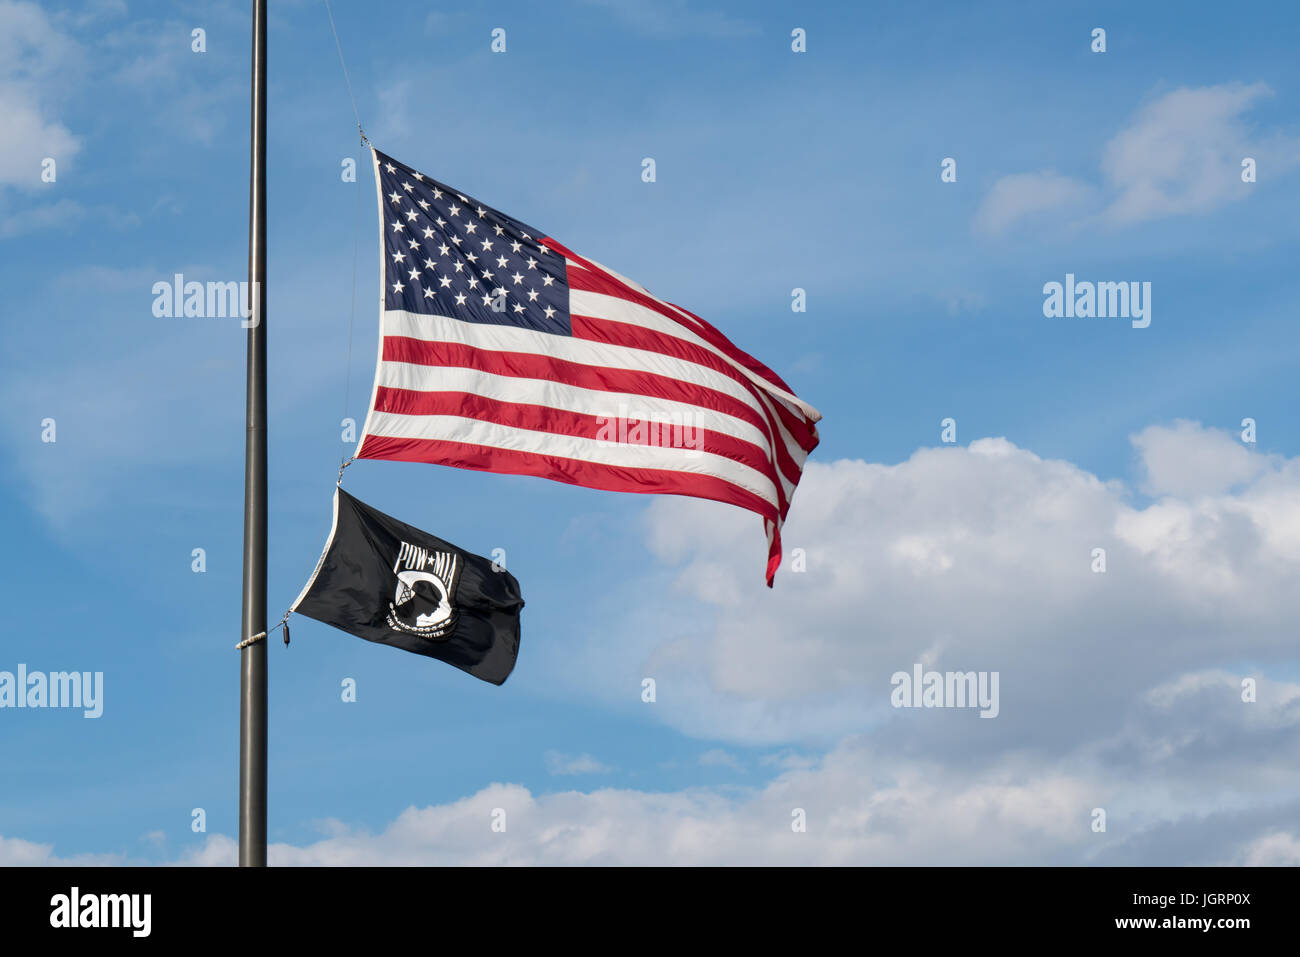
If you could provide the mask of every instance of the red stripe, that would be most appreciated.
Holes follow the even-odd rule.
[[[598,265],[574,253],[549,236],[542,241],[549,247],[558,250],[568,258],[584,266],[586,270],[569,270],[567,278],[570,287],[615,295],[641,304],[676,322],[686,325],[680,315],[672,310],[681,308],[674,305],[670,308],[607,273]],[[781,389],[792,394],[793,390],[773,371],[753,357],[741,350],[709,323],[684,309],[680,311],[699,323],[699,328],[693,330],[729,357]]]
[[[704,338],[717,347],[727,349],[729,354],[744,366],[790,394],[795,394],[793,389],[776,373],[758,360],[734,346],[718,329],[696,314],[674,303],[669,303],[672,307],[691,317],[703,327]]]
[[[573,329],[575,337],[595,338],[599,331],[588,327],[580,331],[579,318],[624,327],[633,332],[619,333],[621,340],[601,340],[683,358],[728,375],[756,395],[760,393],[767,395],[786,428],[796,443],[808,454],[819,444],[815,426],[802,411],[791,407],[785,400],[764,391],[742,372],[714,353],[686,340],[635,324],[575,315]],[[569,269],[568,280],[571,289],[601,293],[640,304],[651,309],[685,329],[690,329],[689,325],[669,309],[613,278],[592,264],[590,269]],[[701,319],[702,328],[693,330],[727,355],[737,354],[760,366],[756,361],[740,352],[719,333]],[[751,369],[762,376],[765,367]]]
[[[429,463],[476,470],[542,477],[573,485],[619,492],[674,494],[726,502],[757,513],[771,522],[778,518],[771,503],[749,491],[716,477],[663,469],[629,468],[604,465],[583,460],[452,441],[387,437],[367,434],[357,457],[362,458]]]
[[[781,563],[782,555],[781,527],[779,523],[773,525],[769,522],[765,522],[765,530],[769,530],[770,534],[769,556],[766,568],[766,581],[767,587],[772,588],[775,574]]]
[[[610,424],[600,416],[540,405],[504,401],[471,393],[448,391],[418,391],[380,386],[376,392],[374,408],[378,411],[407,415],[452,415],[486,421],[517,428],[596,440],[610,437]],[[700,428],[693,436],[699,451],[722,456],[750,467],[767,477],[775,487],[778,483],[767,455],[759,446],[726,433]],[[625,444],[650,446],[657,443],[631,441],[632,420],[623,425]],[[668,441],[679,440],[678,444],[666,447],[683,448],[681,429],[665,430]]]
[[[713,353],[691,342],[634,324],[596,317],[571,315],[572,334],[576,338],[612,345],[654,352],[706,367],[735,381],[748,391],[763,408],[768,427],[764,429],[778,454],[782,470],[790,481],[797,483],[801,470],[790,456],[784,442],[777,433],[769,404],[763,401],[764,392],[741,372]],[[810,452],[817,444],[816,436],[810,436],[805,421],[795,419],[787,414],[781,417],[786,429],[805,452]],[[779,416],[783,406],[777,406]]]
[[[554,381],[591,390],[649,396],[698,406],[727,414],[746,421],[762,432],[767,432],[767,419],[751,406],[725,393],[668,376],[636,370],[626,370],[590,365],[538,354],[481,349],[459,343],[432,341],[389,335],[383,340],[383,362],[401,362],[430,366],[449,366],[473,369],[497,375]]]

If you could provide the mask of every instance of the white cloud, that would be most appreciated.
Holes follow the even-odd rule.
[[[587,689],[618,687],[620,676],[656,676],[655,717],[711,741],[780,745],[756,763],[777,776],[755,787],[539,792],[499,782],[451,804],[408,809],[377,834],[335,822],[315,843],[272,847],[276,864],[1187,864],[1291,862],[1300,825],[1300,684],[1272,679],[1263,669],[1295,664],[1294,622],[1300,612],[1300,461],[1254,453],[1228,478],[1203,465],[1186,499],[1173,494],[1137,508],[1125,483],[1105,482],[1070,462],[1045,460],[998,437],[960,447],[921,450],[896,466],[846,460],[809,466],[787,529],[787,546],[808,549],[808,572],[782,571],[772,592],[761,585],[762,537],[742,511],[665,497],[647,510],[649,543],[673,569],[632,581],[612,605],[624,625],[619,642],[595,641],[582,653],[557,648],[565,670],[580,660],[591,672],[571,678]],[[985,721],[972,710],[892,708],[890,675],[917,662],[939,670],[998,671],[1001,713]],[[1220,446],[1222,434],[1182,422],[1134,437],[1148,477]],[[234,842],[217,835],[179,857],[180,864],[232,864]],[[546,754],[552,773],[594,773],[607,769],[591,755]],[[56,861],[51,848],[9,840],[3,858],[30,864]],[[735,749],[713,746],[698,759],[704,764],[745,766]],[[1092,572],[1094,547],[1107,548],[1107,572]],[[1105,833],[1090,830],[1094,807],[1108,812]],[[796,808],[807,812],[808,833],[790,830]],[[498,807],[507,813],[505,834],[489,826]],[[1254,680],[1256,701],[1242,700],[1246,678]],[[606,623],[593,619],[592,635],[607,637]]]
[[[1264,83],[1235,84],[1173,91],[1142,107],[1131,124],[1107,143],[1100,166],[1110,187],[1118,193],[1103,215],[1116,223],[1137,222],[1172,215],[1208,211],[1232,199],[1244,198],[1251,187],[1241,181],[1242,157],[1252,156],[1276,173],[1300,160],[1300,147],[1295,139],[1278,137],[1260,139],[1252,136],[1243,117],[1260,99],[1273,93]]]
[[[645,512],[648,544],[669,569],[629,581],[604,614],[619,619],[620,642],[607,642],[613,621],[597,620],[574,675],[572,651],[542,663],[566,687],[613,688],[654,676],[659,692],[653,715],[684,732],[714,741],[780,745],[832,744],[846,735],[878,730],[964,759],[1031,746],[1048,755],[1109,735],[1136,696],[1176,675],[1247,659],[1268,662],[1292,661],[1300,595],[1292,585],[1300,569],[1300,462],[1253,452],[1226,476],[1238,480],[1230,493],[1200,449],[1220,447],[1221,434],[1185,423],[1136,438],[1142,468],[1166,494],[1158,502],[1138,507],[1128,484],[1101,479],[1069,462],[1046,460],[1001,438],[985,438],[963,447],[921,449],[897,466],[850,460],[809,464],[784,534],[786,547],[807,550],[807,573],[782,568],[772,591],[761,584],[762,534],[749,514],[712,503],[664,496]],[[890,676],[919,662],[940,670],[1000,671],[1001,715],[991,722],[934,714],[903,719],[889,706]],[[1179,457],[1203,463],[1192,499],[1174,496],[1167,466]],[[1106,573],[1092,571],[1097,547],[1106,551]],[[613,690],[609,706],[627,707]]]
[[[983,233],[996,234],[1001,233],[1014,224],[1030,217],[1045,213],[1076,209],[1091,193],[1090,187],[1075,179],[1050,171],[1011,174],[1002,177],[995,182],[976,211],[975,228]]]
[[[45,12],[33,3],[0,0],[0,123],[6,132],[0,148],[0,184],[33,189],[41,188],[42,159],[52,156],[60,165],[74,156],[79,148],[79,141],[65,126],[50,116],[51,90],[60,85],[53,80],[76,58],[76,44],[52,24]]]
[[[1273,832],[1254,839],[1231,863],[1239,865],[1254,866],[1287,866],[1291,867],[1300,866],[1300,839],[1295,834],[1284,832]]]
[[[1241,677],[1226,673],[1187,674],[1146,693],[1127,711],[1124,735],[1102,745],[1079,748],[1044,762],[1014,752],[970,764],[930,755],[902,755],[869,736],[851,737],[817,759],[793,762],[761,787],[650,792],[618,788],[539,794],[516,784],[495,783],[451,804],[407,808],[377,834],[331,821],[322,838],[304,845],[273,844],[268,860],[276,866],[599,865],[948,865],[1296,863],[1300,809],[1296,794],[1300,685],[1264,683],[1258,704],[1243,705],[1236,693]],[[234,865],[237,854],[234,840],[214,834],[173,860],[186,865]],[[65,864],[46,846],[0,838],[0,864]],[[1280,773],[1251,777],[1250,765],[1280,741],[1290,742],[1272,753]],[[1244,752],[1228,776],[1216,760],[1244,743]],[[1106,832],[1092,831],[1093,808],[1107,809]],[[76,859],[85,863],[124,863],[111,855]],[[807,824],[806,833],[791,828],[800,809]],[[1140,757],[1139,764],[1121,760],[1127,748]],[[1260,729],[1273,732],[1270,740],[1250,740]],[[1208,705],[1212,720],[1197,720]]]
[[[1100,167],[1100,183],[1095,185],[1048,170],[1013,174],[998,179],[980,204],[974,219],[974,229],[995,235],[1038,214],[1053,213],[1074,227],[1100,222],[1119,226],[1171,216],[1207,212],[1230,201],[1246,198],[1255,186],[1241,182],[1242,160],[1249,156],[1274,175],[1300,164],[1300,138],[1285,132],[1257,133],[1247,124],[1246,115],[1260,100],[1273,94],[1266,84],[1231,83],[1216,86],[1174,89],[1139,109],[1130,122],[1104,145]]]
[[[114,866],[126,864],[126,860],[118,855],[77,855],[66,857],[54,855],[53,846],[0,835],[0,867],[33,866]]]
[[[1188,499],[1221,493],[1255,478],[1270,467],[1269,458],[1251,451],[1234,433],[1202,428],[1194,422],[1179,419],[1173,427],[1150,426],[1132,437],[1131,441],[1140,453],[1144,473],[1143,490],[1152,495],[1167,495]]]
[[[737,756],[722,749],[711,749],[699,755],[698,762],[703,767],[725,767],[738,772],[743,772],[745,768]]]
[[[554,751],[547,751],[544,757],[548,773],[552,775],[572,775],[607,773],[613,770],[589,754],[569,755]]]

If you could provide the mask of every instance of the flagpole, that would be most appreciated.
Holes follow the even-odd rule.
[[[242,628],[241,641],[266,632],[267,533],[266,331],[264,319],[266,256],[266,155],[267,39],[266,0],[253,0],[251,91],[249,265],[249,307],[246,379],[246,422]],[[267,639],[244,645],[241,650],[240,728],[239,866],[266,866],[267,813]]]

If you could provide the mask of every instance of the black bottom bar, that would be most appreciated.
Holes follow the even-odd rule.
[[[150,895],[148,939],[172,943],[201,939],[212,944],[248,934],[239,911],[253,906],[267,929],[267,944],[291,936],[296,948],[318,941],[334,949],[346,939],[374,943],[411,936],[435,948],[442,942],[480,935],[496,949],[514,933],[526,944],[565,947],[583,941],[603,951],[641,941],[653,946],[695,949],[704,941],[724,939],[730,947],[753,939],[767,953],[778,939],[802,942],[807,952],[819,952],[836,940],[855,950],[884,945],[910,953],[935,953],[934,946],[969,948],[972,954],[1009,942],[1123,940],[1178,952],[1188,946],[1247,947],[1294,932],[1294,869],[1155,868],[970,869],[570,869],[538,873],[532,869],[132,869],[55,868],[0,871],[4,886],[0,911],[7,941],[78,936],[83,943],[141,939],[139,913],[116,904],[126,926],[94,929],[50,926],[66,916],[73,886],[83,904],[89,895]]]

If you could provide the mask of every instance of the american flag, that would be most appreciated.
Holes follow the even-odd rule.
[[[626,492],[679,494],[731,503],[762,515],[770,549],[765,576],[770,587],[781,558],[780,532],[807,455],[817,446],[818,411],[795,395],[778,375],[738,348],[700,317],[651,295],[645,288],[572,251],[553,238],[373,149],[382,233],[381,337],[374,391],[355,457],[432,463],[476,470],[539,476],[580,486]]]

